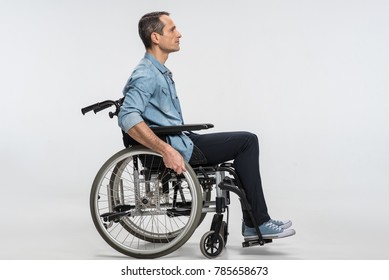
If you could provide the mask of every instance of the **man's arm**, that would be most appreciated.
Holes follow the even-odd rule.
[[[183,156],[171,146],[167,143],[163,141],[147,126],[145,122],[142,121],[129,129],[128,134],[135,140],[139,143],[162,155],[164,163],[166,167],[172,169],[179,174],[186,171]]]

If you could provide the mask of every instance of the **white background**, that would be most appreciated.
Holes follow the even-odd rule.
[[[236,197],[232,202],[228,245],[220,259],[389,259],[388,189],[389,185],[389,84],[387,79],[389,67],[389,3],[383,0],[271,1],[256,0],[220,1],[42,0],[0,0],[0,46],[1,138],[0,142],[1,202],[0,259],[109,259],[126,258],[109,247],[95,231],[89,212],[89,190],[95,174],[108,157],[122,148],[121,135],[116,119],[110,120],[106,113],[82,115],[80,109],[95,102],[122,97],[121,91],[130,73],[144,54],[144,49],[137,33],[137,22],[144,13],[157,10],[168,10],[183,36],[180,52],[171,55],[166,65],[173,71],[186,123],[211,122],[216,126],[212,131],[247,130],[258,134],[261,142],[261,172],[269,210],[273,218],[288,218],[293,220],[297,235],[263,247],[241,248],[240,207]],[[202,225],[182,248],[163,259],[203,259],[197,243],[210,225],[210,214]]]

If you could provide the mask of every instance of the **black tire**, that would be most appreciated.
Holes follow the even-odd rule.
[[[200,241],[200,249],[203,255],[207,257],[208,258],[214,258],[218,256],[222,251],[225,246],[223,237],[219,234],[214,238],[215,233],[213,230],[206,232],[203,236]]]

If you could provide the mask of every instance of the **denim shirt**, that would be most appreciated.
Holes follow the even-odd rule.
[[[180,125],[184,124],[180,105],[171,72],[151,55],[147,52],[144,57],[135,69],[126,84],[123,91],[125,98],[120,110],[118,117],[118,121],[119,125],[123,131],[127,132],[135,125],[143,121],[149,126],[165,126]],[[180,152],[185,160],[189,162],[193,149],[193,143],[189,137],[185,134],[166,137],[167,142]]]

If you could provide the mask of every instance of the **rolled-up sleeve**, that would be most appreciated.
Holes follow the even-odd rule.
[[[142,115],[146,107],[149,103],[150,99],[154,93],[156,88],[156,83],[155,74],[150,70],[146,68],[141,69],[136,69],[128,81],[123,91],[125,98],[118,115],[118,123],[123,131],[127,132],[134,126],[139,123],[143,121]]]

